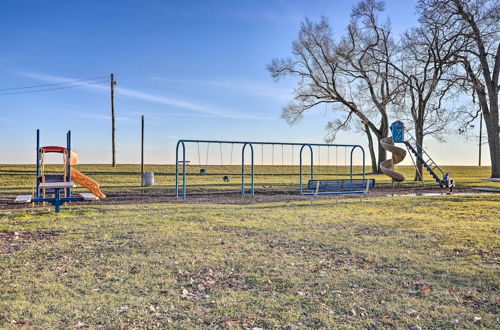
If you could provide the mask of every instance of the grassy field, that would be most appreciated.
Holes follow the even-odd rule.
[[[108,165],[79,165],[75,167],[99,182],[104,190],[132,190],[140,188],[140,170],[138,165],[119,165],[114,168]],[[212,189],[234,189],[239,187],[241,182],[241,166],[207,166],[208,175],[199,175],[199,166],[188,166],[188,176],[187,183],[189,187]],[[30,193],[33,189],[35,174],[35,166],[23,165],[0,165],[0,193],[9,194]],[[256,166],[255,171],[256,188],[264,185],[281,186],[286,187],[291,185],[297,187],[299,182],[298,175],[300,169],[296,166]],[[485,166],[481,167],[471,166],[451,166],[442,168],[447,172],[451,172],[459,187],[489,186],[494,187],[495,183],[480,180],[490,176],[491,167]],[[175,167],[171,165],[148,165],[145,170],[155,172],[155,178],[156,188],[163,189],[175,189]],[[348,171],[346,167],[324,166],[315,168],[316,178],[346,178]],[[414,177],[414,167],[406,166],[400,166],[396,168],[410,179]],[[376,179],[379,185],[390,185],[390,179],[384,175],[369,175],[368,177]],[[60,173],[63,166],[51,165],[46,168],[47,173]],[[225,175],[231,175],[231,180],[228,184],[221,179]],[[425,180],[431,185],[435,185],[430,176],[424,175]],[[420,185],[420,183],[407,180],[404,185]],[[360,173],[361,167],[354,167],[354,173]],[[309,167],[304,166],[304,173],[309,173]],[[303,179],[305,184],[308,179],[306,174]],[[249,167],[245,173],[250,173]]]
[[[74,205],[65,207],[58,216],[48,208],[0,209],[0,327],[32,326],[36,328],[154,328],[325,328],[408,328],[414,326],[425,328],[498,328],[500,307],[498,258],[500,237],[499,216],[500,195],[370,198],[361,203],[357,199],[334,200],[316,200],[245,205],[185,204]],[[137,189],[137,166],[121,166],[113,170],[108,166],[82,166],[78,168],[101,181],[105,190]],[[23,189],[29,190],[32,168],[17,166],[1,166],[1,193],[14,194]],[[456,167],[453,173],[462,173],[456,178],[465,185],[472,184],[487,176],[488,169]],[[163,187],[172,186],[172,177],[167,167],[151,167]],[[190,179],[195,182],[207,178],[193,175]]]
[[[42,240],[29,241],[17,252],[0,255],[0,324],[7,325],[15,321],[43,328],[79,327],[144,327],[163,326],[184,328],[221,326],[274,328],[290,326],[294,328],[315,327],[406,327],[451,328],[455,319],[459,328],[477,326],[498,327],[499,298],[498,289],[499,196],[484,196],[392,198],[369,199],[364,204],[346,199],[337,205],[331,201],[265,204],[240,206],[222,205],[137,205],[68,207],[59,215],[40,209],[25,211],[0,211],[0,231],[56,233]]]

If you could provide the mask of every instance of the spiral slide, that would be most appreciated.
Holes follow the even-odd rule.
[[[380,168],[382,172],[397,182],[402,182],[407,178],[402,174],[394,171],[393,169],[394,165],[398,164],[398,163],[402,162],[406,155],[406,150],[396,146],[395,145],[392,137],[387,137],[379,141],[380,145],[386,150],[392,153],[392,158],[385,160],[380,163]]]
[[[106,197],[106,195],[101,192],[99,185],[96,181],[77,170],[73,168],[71,168],[71,179],[75,182],[85,187],[86,188],[93,194],[101,199]]]

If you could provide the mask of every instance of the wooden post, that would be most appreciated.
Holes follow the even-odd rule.
[[[142,115],[141,118],[141,185],[144,186],[144,115]]]
[[[480,124],[479,141],[479,166],[481,166],[481,158],[482,138],[482,130],[483,116],[481,112],[480,114]]]
[[[114,86],[116,85],[116,81],[114,79],[114,75],[112,72],[110,75],[111,99],[111,107],[112,127],[112,166],[115,167],[116,165],[116,157],[115,138],[115,117],[114,96]]]

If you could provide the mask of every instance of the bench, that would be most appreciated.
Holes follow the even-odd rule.
[[[309,180],[307,187],[308,192],[302,193],[305,195],[315,195],[338,194],[365,194],[369,192],[369,190],[375,187],[375,179],[328,179],[326,180]]]
[[[14,201],[14,203],[30,203],[32,200],[32,195],[18,195]]]
[[[79,193],[79,196],[83,198],[86,201],[98,201],[99,199],[100,198],[91,193]]]

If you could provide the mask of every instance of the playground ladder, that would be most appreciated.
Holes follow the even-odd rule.
[[[442,187],[446,186],[446,182],[444,181],[445,175],[444,171],[441,169],[422,147],[422,154],[419,154],[416,149],[420,146],[416,141],[414,137],[410,135],[410,139],[403,141],[409,151],[411,151],[422,164],[431,175],[438,184]],[[419,175],[423,181],[422,174]],[[437,174],[440,173],[441,177]]]

